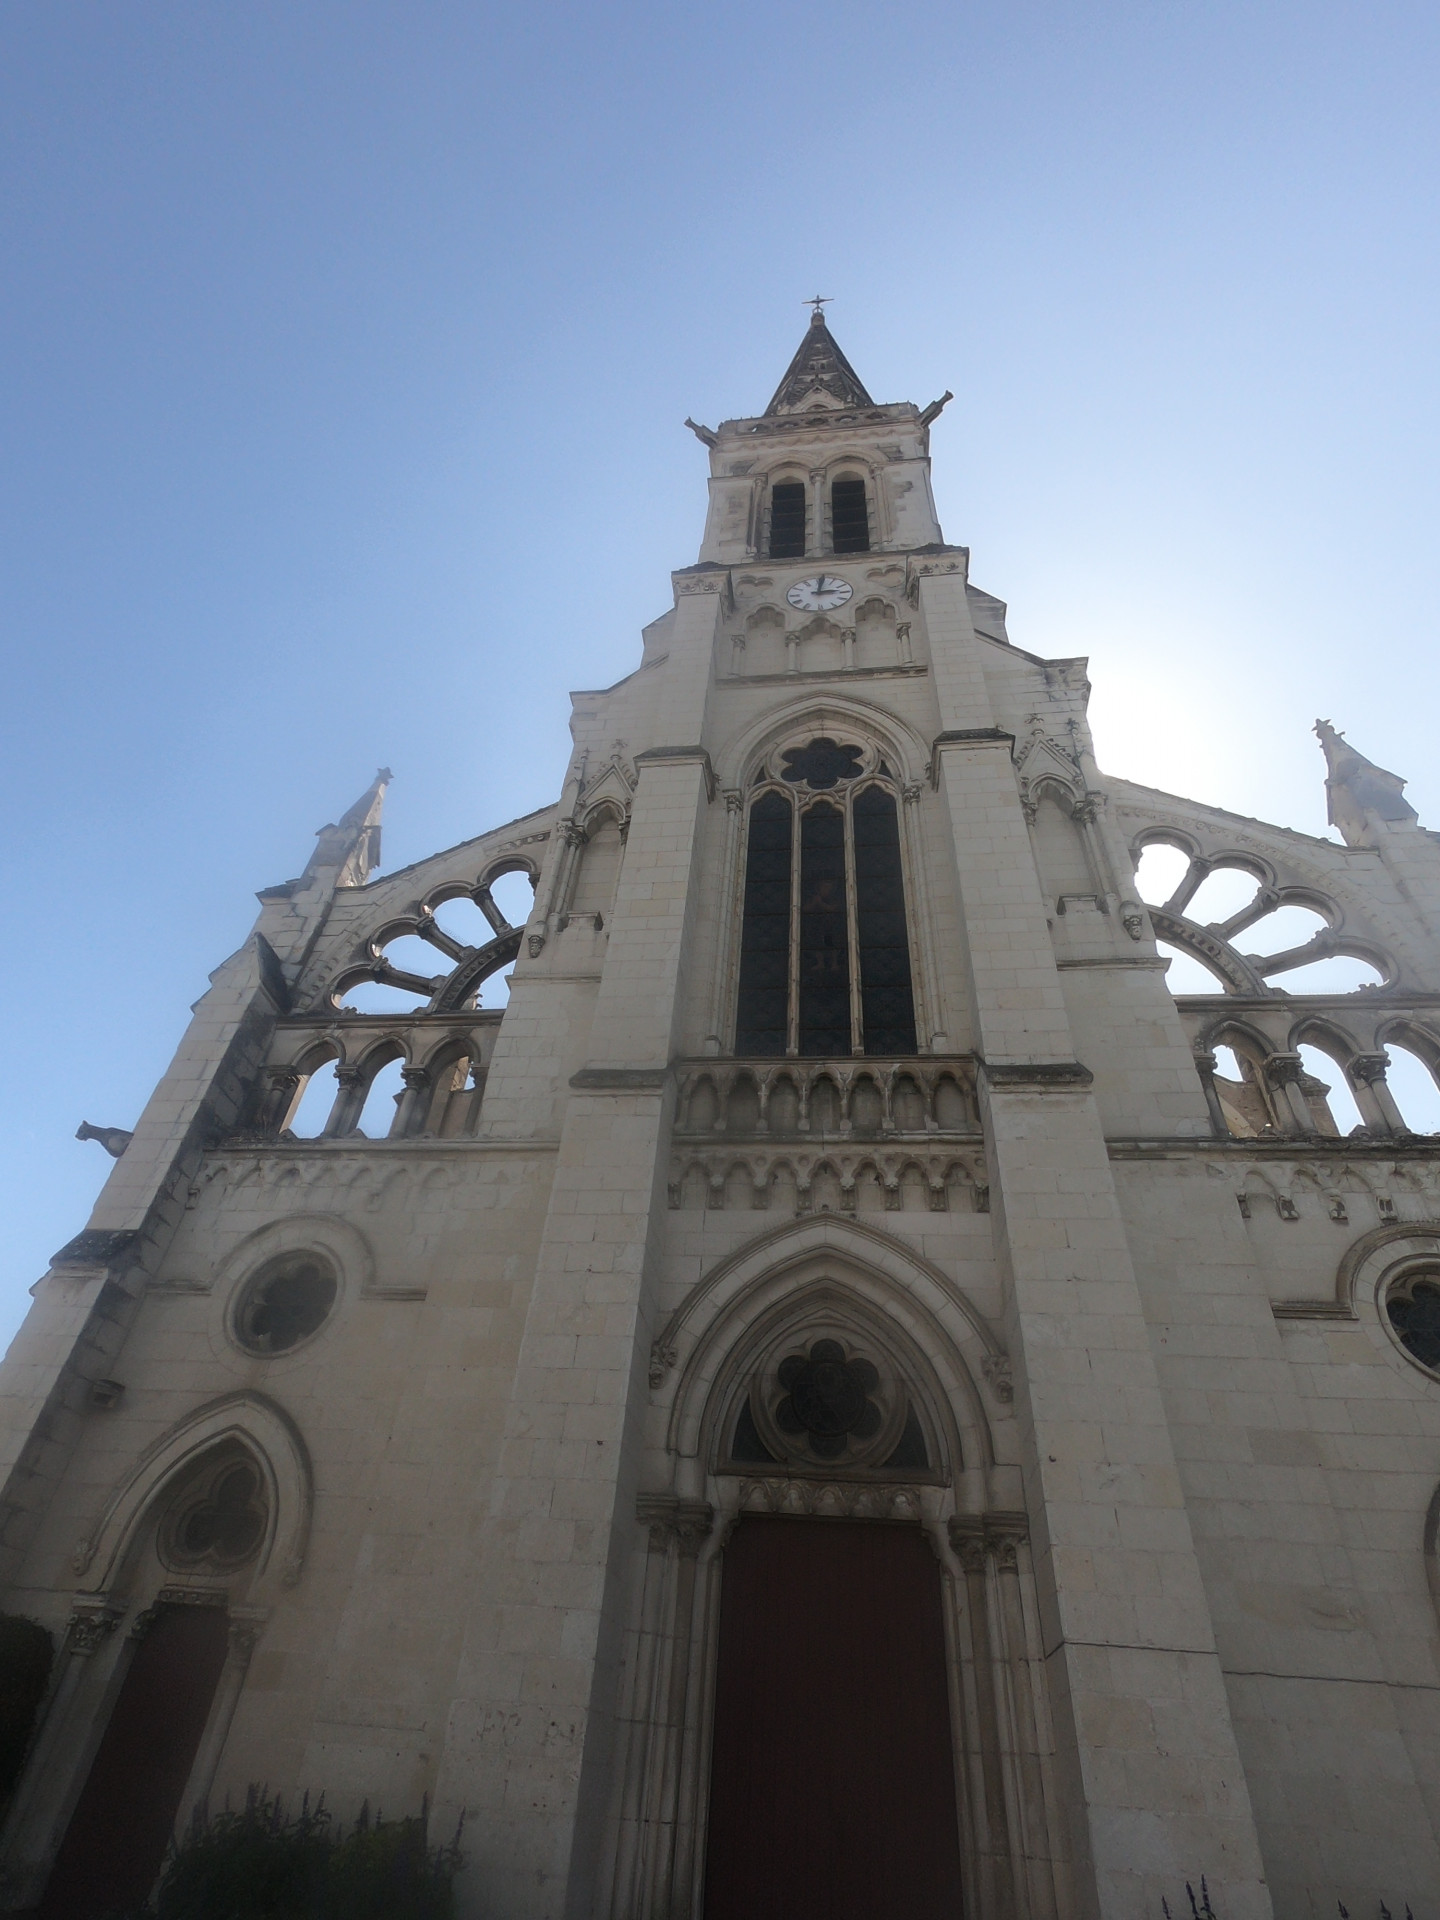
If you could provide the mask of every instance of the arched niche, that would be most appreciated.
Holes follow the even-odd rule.
[[[208,1402],[177,1422],[139,1457],[113,1492],[88,1539],[77,1547],[74,1562],[80,1596],[113,1599],[124,1587],[131,1554],[169,1493],[191,1475],[208,1455],[232,1450],[254,1462],[263,1479],[267,1517],[265,1533],[246,1580],[243,1598],[250,1607],[271,1604],[278,1590],[298,1582],[308,1544],[313,1505],[313,1473],[303,1438],[288,1414],[267,1396],[246,1389]]]
[[[986,1319],[953,1280],[888,1235],[860,1222],[827,1215],[791,1223],[761,1236],[703,1278],[670,1317],[654,1343],[651,1379],[658,1398],[667,1406],[666,1444],[683,1491],[699,1493],[727,1387],[756,1327],[814,1286],[824,1285],[831,1298],[848,1297],[856,1315],[925,1360],[932,1382],[923,1389],[942,1397],[963,1472],[977,1474],[974,1496],[985,1506],[996,1453],[987,1396],[997,1409],[1008,1404],[1008,1369],[1001,1343]]]

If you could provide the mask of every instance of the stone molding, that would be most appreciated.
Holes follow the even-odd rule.
[[[981,1074],[992,1090],[1075,1091],[1092,1086],[1094,1077],[1091,1071],[1079,1062],[996,1062],[980,1061]]]

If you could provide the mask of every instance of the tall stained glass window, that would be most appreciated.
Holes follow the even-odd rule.
[[[750,1056],[908,1055],[917,1052],[917,1040],[897,801],[890,770],[868,750],[823,737],[781,751],[749,809],[735,1050]]]
[[[759,798],[751,807],[747,853],[736,1050],[749,1055],[782,1055],[787,1051],[792,880],[793,805],[789,798],[773,791]]]

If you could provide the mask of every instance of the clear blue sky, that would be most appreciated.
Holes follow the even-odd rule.
[[[1101,756],[1116,772],[1323,833],[1318,713],[1401,774],[1428,823],[1440,826],[1434,699],[1440,14],[1432,4],[1072,4],[721,0],[720,5],[184,4],[12,2],[0,11],[0,346],[6,851],[10,1017],[1,1339],[51,1252],[81,1227],[109,1161],[71,1138],[78,1121],[130,1125],[165,1065],[209,970],[246,937],[257,889],[298,872],[320,827],[391,764],[386,866],[404,863],[546,802],[564,770],[566,690],[609,683],[635,664],[638,627],[668,605],[668,569],[694,559],[704,506],[704,452],[679,424],[763,407],[821,292],[839,341],[879,400],[958,395],[934,435],[944,531],[973,549],[973,578],[1010,602],[1012,637],[1042,654],[1090,654]]]

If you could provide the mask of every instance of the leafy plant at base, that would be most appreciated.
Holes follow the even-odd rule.
[[[152,1911],[155,1920],[453,1920],[453,1878],[462,1862],[458,1833],[449,1845],[430,1846],[427,1807],[418,1818],[371,1821],[367,1805],[351,1831],[336,1830],[322,1800],[311,1806],[307,1795],[297,1813],[287,1815],[281,1798],[252,1785],[243,1811],[199,1812],[166,1865]]]

